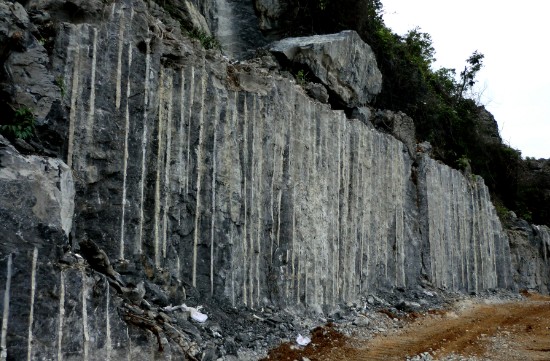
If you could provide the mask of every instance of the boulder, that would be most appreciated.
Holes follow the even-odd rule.
[[[308,83],[305,85],[305,89],[308,95],[313,98],[321,102],[322,103],[327,103],[329,99],[329,95],[326,89],[322,84],[316,83]]]
[[[344,31],[336,34],[322,35],[284,39],[270,45],[270,51],[279,58],[289,62],[296,66],[303,66],[332,92],[342,104],[350,108],[364,105],[373,100],[376,95],[380,93],[382,85],[382,76],[377,66],[375,56],[369,45],[364,42],[355,31]]]

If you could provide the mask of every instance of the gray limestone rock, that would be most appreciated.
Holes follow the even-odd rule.
[[[481,290],[500,288],[515,289],[512,274],[509,239],[500,222],[490,198],[489,192],[482,179],[477,176],[466,177],[460,172],[431,159],[425,154],[420,154],[418,161],[419,165],[418,178],[420,217],[423,220],[420,225],[423,242],[423,271],[435,286],[445,288],[477,293]]]
[[[345,31],[335,34],[283,39],[270,45],[270,51],[292,63],[301,65],[305,67],[337,96],[342,103],[349,107],[355,107],[364,105],[371,101],[381,90],[382,84],[382,76],[377,66],[375,56],[368,44],[364,43],[355,31]]]
[[[329,99],[329,95],[326,89],[322,84],[316,83],[308,83],[305,85],[305,89],[308,95],[313,98],[321,102],[322,103],[327,103]]]
[[[12,3],[1,1],[0,6],[0,45],[0,88],[8,91],[7,99],[3,99],[0,103],[7,102],[13,110],[25,107],[31,110],[39,123],[43,123],[52,106],[53,101],[60,95],[59,87],[55,85],[54,78],[47,68],[48,62],[48,54],[32,33],[37,31],[35,26],[31,23],[27,14],[22,5],[17,2]]]
[[[5,138],[0,135],[0,192],[2,212],[3,217],[7,217],[1,222],[3,230],[4,244],[16,245],[18,239],[31,244],[44,242],[43,233],[47,228],[58,234],[67,240],[73,224],[75,188],[71,171],[65,163],[58,159],[35,156],[22,156]],[[45,227],[42,231],[38,231],[41,227]]]
[[[414,157],[416,153],[416,137],[414,120],[402,112],[395,112],[387,110],[381,111],[376,112],[372,120],[372,121],[377,128],[383,131],[389,132],[391,134],[397,139],[403,142],[406,146],[410,156]]]
[[[365,316],[359,315],[358,318],[357,316],[353,322],[353,324],[359,327],[368,327],[370,323],[370,322],[369,318]]]
[[[547,294],[550,290],[550,228],[546,226],[531,225],[525,221],[511,215],[511,226],[507,231],[510,241],[511,256],[514,280],[520,289],[531,290]]]
[[[214,0],[212,6],[210,15],[207,19],[213,33],[221,44],[223,53],[233,59],[244,59],[253,56],[255,50],[267,44],[267,42],[260,30],[254,7],[253,1],[249,0]]]
[[[208,299],[233,311],[242,306],[258,309],[321,310],[383,290],[406,289],[425,283],[450,290],[475,292],[498,287],[514,289],[510,258],[513,253],[520,284],[543,288],[548,241],[547,228],[533,230],[532,252],[520,246],[512,251],[483,182],[438,163],[422,152],[416,159],[409,155],[414,133],[403,115],[394,115],[392,137],[313,99],[292,81],[253,63],[230,64],[213,52],[207,52],[180,36],[159,8],[139,0],[96,3],[104,17],[69,18],[52,10],[51,19],[61,21],[46,74],[63,79],[67,94],[53,103],[68,109],[68,117],[46,125],[62,139],[64,162],[58,159],[21,155],[0,137],[0,279],[2,322],[6,325],[4,354],[32,359],[151,360],[215,354],[203,346],[213,339],[208,325],[191,324],[183,312],[161,313],[158,307]],[[350,82],[341,72],[359,61],[367,45],[349,40],[357,35],[346,33],[325,37],[334,40],[327,61],[327,82],[352,104],[361,105],[377,92],[360,90],[381,81],[377,78]],[[226,323],[224,315],[218,319],[224,338],[236,336],[254,347],[264,340],[241,325],[251,322],[235,317]],[[295,327],[270,315],[265,317],[284,336]],[[242,352],[232,340],[224,349],[235,356]],[[325,46],[315,42],[296,53]],[[87,254],[79,241],[90,240]],[[528,257],[540,258],[536,261],[519,263]],[[389,304],[374,296],[371,302]],[[520,229],[517,236],[531,241]],[[355,68],[351,74],[367,76]]]
[[[266,31],[275,30],[279,28],[279,23],[281,15],[286,11],[288,5],[286,0],[255,0],[254,3],[259,16],[259,26],[262,31]]]
[[[182,18],[189,24],[194,28],[208,35],[211,35],[211,32],[205,18],[198,10],[193,3],[188,0],[181,0],[181,6],[175,5],[177,11],[181,11]]]
[[[368,107],[357,107],[359,108],[354,108],[352,111],[351,117],[360,121],[372,130],[374,127],[372,123],[373,113],[373,111]]]

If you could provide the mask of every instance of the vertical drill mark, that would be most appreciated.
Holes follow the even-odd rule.
[[[189,194],[189,183],[190,171],[191,167],[190,166],[191,144],[191,134],[192,116],[194,97],[194,81],[195,76],[194,74],[195,70],[193,66],[191,68],[190,82],[189,99],[189,106],[188,122],[187,127],[188,125],[187,142],[187,164],[186,162],[187,170],[187,174],[185,182],[186,188],[186,194]]]
[[[117,60],[116,83],[116,87],[115,102],[116,110],[120,109],[121,97],[121,88],[122,66],[123,40],[124,40],[124,13],[121,8],[118,12],[120,15],[118,37],[118,53]]]
[[[72,169],[73,162],[74,142],[75,125],[76,121],[77,98],[79,94],[80,86],[79,88],[80,62],[80,44],[75,42],[75,35],[70,37],[70,47],[73,47],[73,51],[74,55],[73,65],[71,93],[69,120],[68,148],[67,159],[67,163],[68,167]]]
[[[341,230],[340,208],[341,208],[340,201],[341,203],[340,195],[340,191],[342,179],[341,180],[342,174],[342,135],[341,122],[338,122],[338,129],[337,133],[338,135],[337,139],[338,149],[337,172],[337,185],[336,189],[337,195],[337,208],[336,223],[337,221],[336,229],[337,239],[336,246],[337,244],[336,273],[336,298],[339,299],[340,291],[340,272],[341,250],[340,238]]]
[[[165,86],[165,77],[164,68],[161,67],[159,83],[159,98],[158,121],[158,129],[157,134],[158,142],[157,146],[156,177],[155,181],[154,216],[154,259],[156,267],[161,267],[160,260],[159,242],[160,242],[159,238],[161,198],[160,180],[161,176],[163,142],[164,134]]]
[[[57,357],[58,361],[62,361],[63,357],[62,351],[63,329],[65,310],[64,303],[65,305],[65,279],[62,270],[60,273],[60,283],[59,302],[58,335],[58,348]]]
[[[167,97],[166,95],[168,109],[167,110],[167,117],[165,122],[166,134],[165,165],[164,184],[163,188],[164,194],[164,202],[162,220],[162,256],[165,260],[167,256],[167,246],[168,212],[170,205],[170,180],[171,158],[172,150],[173,106],[173,77],[171,74],[168,78],[167,91]]]
[[[110,286],[108,282],[106,284],[106,361],[111,361],[112,343],[111,333],[110,316],[109,312],[110,304]]]
[[[38,253],[38,249],[35,247],[33,251],[33,255],[31,269],[31,291],[30,302],[29,321],[28,336],[27,359],[28,361],[32,361],[32,346],[33,334],[32,330],[34,319],[34,307],[36,288],[36,272]]]
[[[248,205],[247,182],[248,153],[248,112],[246,98],[246,93],[244,97],[243,114],[243,168],[244,172],[243,181],[244,213],[243,243],[242,241],[243,249],[243,300],[245,305],[248,305],[247,299],[248,265],[247,266],[248,250]]]
[[[146,47],[146,61],[144,95],[143,129],[143,132],[141,142],[142,153],[140,187],[140,209],[139,232],[139,236],[136,242],[136,253],[141,255],[142,251],[144,218],[144,207],[146,164],[146,148],[148,135],[148,131],[147,127],[148,117],[150,72],[150,64],[151,60],[150,55],[150,39],[145,39]]]
[[[125,118],[125,135],[124,146],[123,165],[124,169],[123,178],[122,211],[121,218],[121,230],[120,234],[119,257],[122,261],[124,258],[124,249],[125,227],[125,212],[127,200],[127,175],[129,152],[128,144],[129,142],[130,115],[129,102],[131,95],[131,89],[130,70],[132,62],[132,46],[128,46],[128,67],[127,84],[126,95]]]
[[[93,134],[93,130],[95,119],[95,83],[96,77],[97,55],[97,28],[92,28],[93,35],[92,56],[91,72],[90,89],[90,93],[88,115],[88,120],[86,128],[86,141],[90,144]]]
[[[296,234],[296,187],[297,186],[293,185],[292,194],[292,230],[291,243],[289,248],[292,253],[291,256],[291,268],[292,270],[290,279],[292,284],[298,280],[296,273],[295,256],[295,252],[296,253],[294,248],[296,244],[295,240]],[[296,295],[299,302],[299,283],[296,288]]]
[[[0,346],[0,360],[6,360],[7,356],[7,334],[9,314],[10,298],[10,293],[12,273],[12,256],[11,252],[8,256],[7,269],[6,281],[4,297],[3,314],[2,327],[1,331]]]
[[[261,246],[261,226],[262,222],[261,201],[262,190],[261,185],[262,185],[263,159],[263,146],[262,142],[263,138],[263,123],[261,119],[259,119],[259,115],[258,106],[261,110],[261,101],[254,96],[254,121],[258,121],[259,125],[258,128],[259,148],[257,153],[256,151],[258,162],[257,161],[258,177],[258,186],[256,199],[257,203],[257,209],[256,214],[257,219],[256,250],[256,296],[257,304],[260,304],[260,268]],[[256,103],[260,103],[257,106]]]
[[[89,344],[90,338],[88,325],[87,304],[88,285],[87,283],[85,270],[83,269],[81,273],[82,285],[82,305],[83,339],[83,343],[84,353],[83,357],[84,361],[87,361],[89,356]]]
[[[204,125],[204,111],[206,87],[206,80],[207,82],[205,65],[203,63],[203,67],[201,77],[201,97],[199,121],[199,142],[197,148],[197,186],[195,215],[194,230],[193,260],[192,279],[193,287],[196,287],[197,265],[197,257],[199,237],[199,231],[201,207],[201,185],[204,165],[203,162]]]
[[[213,141],[212,162],[212,175],[211,186],[212,192],[211,219],[210,256],[210,287],[211,295],[215,294],[214,293],[214,248],[215,226],[216,204],[216,188],[217,166],[216,162],[217,146],[217,133],[219,112],[218,107],[218,101],[214,101],[215,106],[214,111]]]
[[[184,103],[185,95],[185,91],[184,87],[185,83],[185,73],[183,67],[180,71],[180,120],[178,136],[179,143],[178,148],[178,160],[179,176],[180,194],[182,193],[183,185],[184,173],[183,160],[183,147],[184,137],[185,115]],[[178,220],[181,220],[181,217],[178,217]]]
[[[234,308],[236,304],[235,297],[235,266],[233,262],[234,258],[232,255],[231,264],[231,295],[232,305]],[[230,244],[233,245],[233,232],[230,232]]]

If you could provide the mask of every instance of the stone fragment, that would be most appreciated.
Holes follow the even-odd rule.
[[[370,322],[369,318],[365,317],[366,316],[359,315],[353,322],[353,324],[359,327],[365,327],[369,326]]]
[[[402,112],[395,112],[387,110],[383,111],[378,111],[374,116],[372,121],[378,129],[389,132],[391,134],[397,139],[403,142],[407,148],[410,156],[413,157],[416,153],[416,138],[415,127],[413,119]]]
[[[395,306],[395,308],[401,311],[406,312],[415,312],[420,310],[421,306],[419,303],[404,300],[400,300]]]
[[[350,107],[362,106],[373,100],[376,95],[381,91],[382,83],[382,76],[377,66],[375,56],[369,45],[363,42],[355,31],[345,31],[335,34],[283,39],[270,45],[270,51],[276,55],[297,66],[307,67],[345,106]]]
[[[313,98],[321,102],[322,103],[327,103],[329,99],[329,95],[326,89],[322,84],[316,83],[308,83],[305,85],[305,89],[308,95]]]
[[[360,121],[364,124],[370,129],[373,129],[374,127],[371,120],[373,116],[371,108],[367,107],[357,107],[352,110],[351,117]]]

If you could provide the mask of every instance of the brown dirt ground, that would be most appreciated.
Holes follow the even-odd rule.
[[[347,338],[335,330],[332,325],[317,328],[312,333],[312,343],[306,347],[298,349],[290,344],[283,344],[269,353],[267,360],[301,360],[305,357],[313,361],[405,360],[406,357],[428,352],[436,359],[452,354],[466,356],[473,356],[492,360],[507,361],[550,360],[550,297],[530,294],[526,294],[527,298],[521,301],[505,303],[479,304],[474,303],[441,313],[430,313],[412,320],[403,328],[393,333],[379,334],[371,340],[363,341]]]

